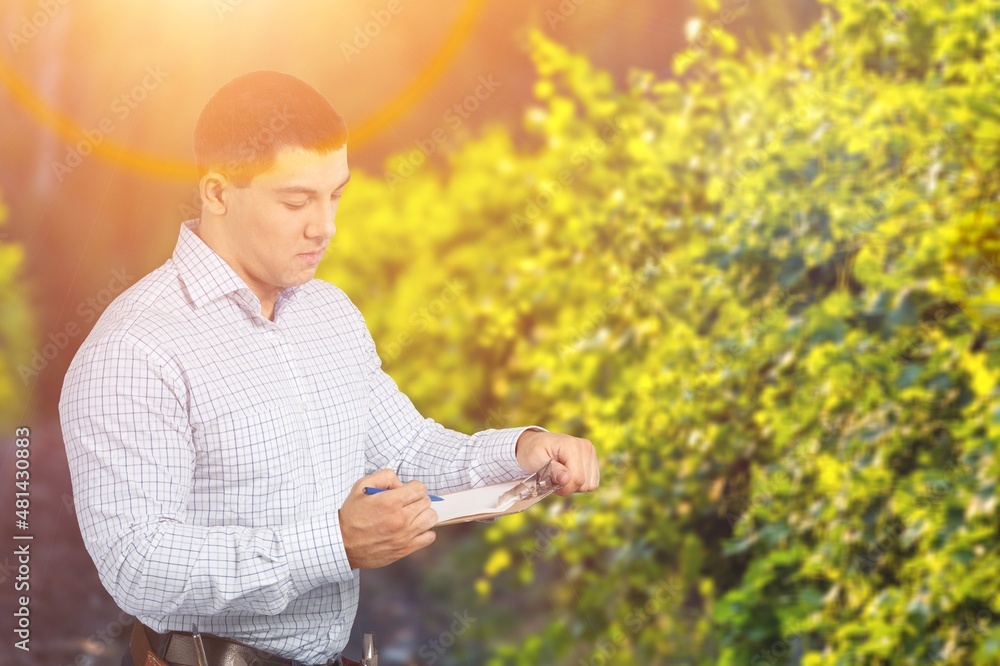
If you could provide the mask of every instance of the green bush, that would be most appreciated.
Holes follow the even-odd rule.
[[[450,154],[444,176],[425,164],[389,191],[383,179],[358,176],[342,206],[336,252],[322,271],[360,303],[388,370],[424,413],[464,431],[531,423],[592,439],[604,461],[601,491],[504,519],[489,528],[481,548],[480,595],[533,608],[509,629],[478,623],[479,640],[495,648],[494,663],[625,663],[715,664],[998,663],[1000,618],[996,444],[1000,439],[1000,237],[998,211],[1000,5],[995,0],[882,2],[826,2],[826,17],[804,34],[782,38],[765,54],[721,32],[677,61],[677,82],[634,71],[624,91],[583,59],[536,35],[537,104],[524,115],[534,145],[517,148],[499,127]]]
[[[7,209],[0,198],[0,310],[4,314],[0,319],[0,389],[0,424],[8,430],[16,424],[22,425],[27,391],[18,371],[19,364],[30,363],[30,346],[33,333],[21,275],[21,268],[23,261],[23,248],[19,245],[3,240],[8,235],[3,230],[7,215]]]

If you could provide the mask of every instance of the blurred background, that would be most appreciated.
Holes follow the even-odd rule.
[[[0,462],[1,552],[2,664],[119,664],[130,621],[104,591],[79,536],[56,407],[65,370],[104,306],[171,255],[181,221],[199,215],[190,136],[201,105],[228,79],[255,68],[283,70],[314,84],[349,121],[352,182],[339,212],[337,235],[318,275],[344,289],[364,314],[386,369],[423,414],[464,433],[533,423],[593,440],[604,463],[600,492],[551,502],[497,522],[442,528],[433,547],[363,577],[362,605],[348,654],[358,654],[362,631],[376,631],[385,663],[731,664],[1000,663],[1000,554],[996,448],[1000,435],[1000,239],[998,207],[1000,3],[995,0],[774,0],[470,2],[183,0],[169,3],[56,0],[0,1],[0,300],[0,422],[8,433]],[[31,652],[13,649],[16,426],[31,431]]]

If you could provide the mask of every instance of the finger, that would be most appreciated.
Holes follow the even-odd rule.
[[[586,467],[587,462],[584,453],[584,447],[589,446],[589,441],[577,439],[572,443],[574,444],[569,451],[567,464],[572,476],[571,486],[575,492],[581,491],[589,477],[589,473]]]
[[[599,464],[595,457],[591,465],[590,475],[589,490],[595,490],[599,487],[600,481],[600,475]]]
[[[410,547],[407,554],[411,553],[426,547],[433,543],[436,539],[436,532],[430,529],[418,535],[410,541]]]
[[[576,456],[578,464],[577,470],[579,473],[577,477],[579,481],[578,492],[583,492],[587,490],[590,477],[590,465],[586,450],[587,444],[584,442],[577,447]]]
[[[572,479],[572,473],[566,465],[559,461],[553,460],[550,470],[552,480],[556,485],[565,486],[571,483]]]
[[[411,525],[420,514],[431,507],[431,500],[426,495],[421,498],[402,507],[400,510],[403,511],[407,518],[407,526]]]
[[[584,457],[584,475],[585,481],[581,487],[581,491],[591,491],[596,490],[599,485],[600,474],[599,471],[599,463],[596,455],[596,451],[592,445],[585,446]]]
[[[596,486],[593,482],[593,472],[596,455],[594,447],[588,439],[576,438],[566,452],[567,458],[566,466],[570,470],[572,481],[567,487],[573,492],[585,492],[593,490]]]
[[[363,490],[364,487],[383,488],[392,489],[401,487],[403,485],[393,470],[389,469],[383,469],[364,477],[356,484]]]
[[[579,457],[580,484],[578,490],[580,492],[588,492],[593,490],[596,486],[595,472],[596,466],[596,457],[595,450],[591,442],[586,439],[580,439],[578,442],[577,452]]]
[[[384,502],[386,507],[393,507],[393,510],[401,510],[406,508],[415,503],[419,503],[423,501],[430,502],[426,487],[420,482],[412,481],[376,495],[380,502]]]
[[[418,534],[431,529],[436,525],[439,519],[437,512],[432,507],[428,506],[418,513],[411,524]]]
[[[593,489],[596,490],[600,484],[600,463],[595,449],[592,453],[591,460],[592,458],[592,467]]]
[[[562,463],[553,460],[551,467],[551,477],[553,482],[560,487],[555,492],[557,495],[566,497],[574,493],[569,486],[572,480],[572,475],[568,468]]]
[[[599,481],[599,474],[595,466],[588,462],[585,466],[584,475],[584,479],[579,488],[579,492],[589,492],[594,490],[598,487]]]
[[[396,492],[401,501],[403,506],[418,502],[425,500],[429,503],[428,491],[426,485],[419,481],[414,480],[404,484]]]
[[[415,513],[410,520],[404,531],[404,535],[407,540],[415,538],[421,534],[433,528],[438,523],[438,515],[432,508],[427,507]]]

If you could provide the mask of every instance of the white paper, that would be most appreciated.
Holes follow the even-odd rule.
[[[441,496],[443,501],[432,503],[432,507],[438,514],[438,524],[458,518],[472,516],[480,514],[499,514],[515,502],[512,500],[508,502],[506,507],[497,507],[497,501],[499,496],[519,483],[520,480],[498,485],[471,489]]]
[[[515,499],[508,500],[503,506],[496,505],[500,496],[524,480],[518,479],[510,482],[466,490],[441,496],[443,501],[432,502],[432,507],[438,514],[438,525],[457,523],[520,512],[543,499],[546,495],[519,501]]]

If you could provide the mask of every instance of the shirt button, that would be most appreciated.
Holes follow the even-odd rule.
[[[310,404],[306,402],[301,403],[301,407],[304,412],[308,412],[310,409]]]

